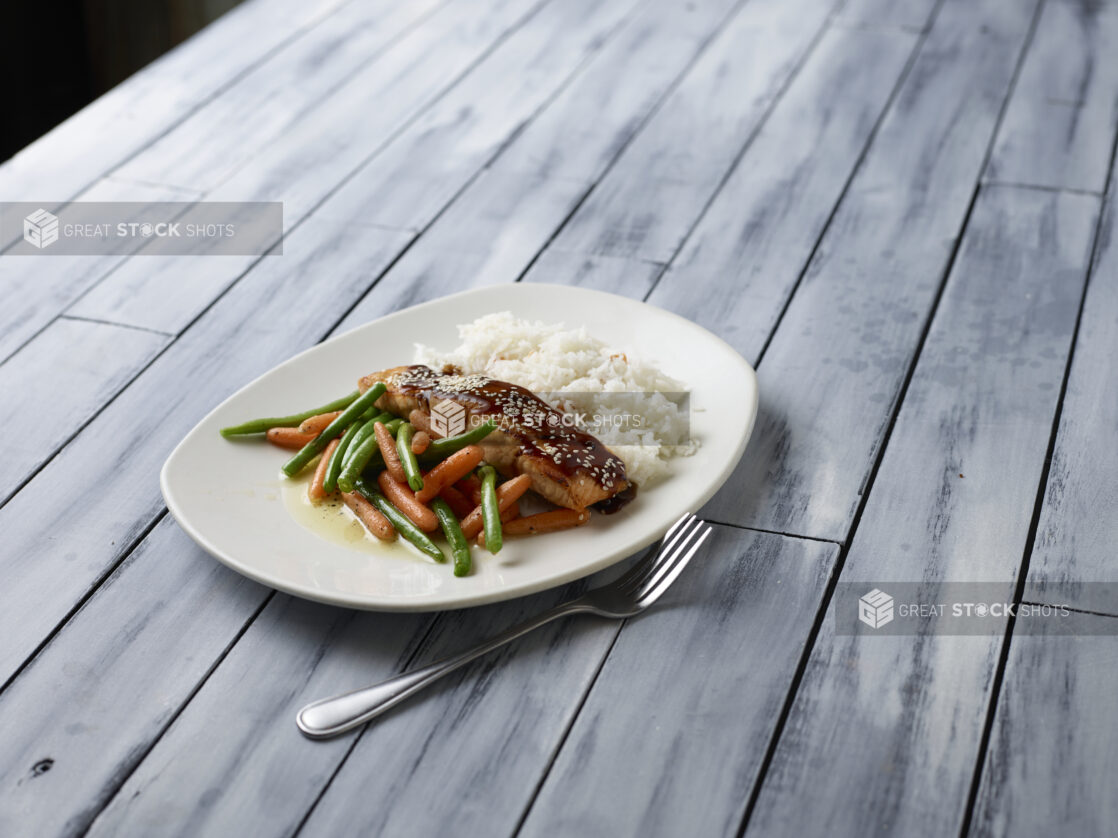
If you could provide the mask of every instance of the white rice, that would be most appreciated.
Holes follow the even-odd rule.
[[[520,320],[507,311],[488,315],[458,327],[461,344],[448,353],[417,344],[416,361],[436,369],[452,363],[466,373],[481,373],[528,388],[560,410],[616,417],[626,415],[640,417],[638,428],[635,422],[597,425],[592,432],[624,461],[629,478],[644,487],[667,475],[669,457],[694,454],[697,443],[669,444],[688,440],[687,401],[680,398],[685,385],[646,363],[589,335],[584,328],[565,330],[563,325]]]

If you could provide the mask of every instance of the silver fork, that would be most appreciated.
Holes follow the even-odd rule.
[[[330,738],[367,722],[444,676],[471,661],[553,620],[575,613],[590,613],[609,618],[622,619],[638,614],[654,603],[674,582],[711,532],[711,527],[692,514],[685,514],[668,530],[657,549],[648,551],[626,574],[507,630],[474,648],[372,686],[305,705],[297,715],[298,728],[308,737],[316,739]]]

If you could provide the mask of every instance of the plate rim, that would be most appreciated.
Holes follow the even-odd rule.
[[[673,522],[665,521],[650,530],[649,535],[623,548],[609,551],[588,565],[578,565],[567,571],[519,584],[511,589],[496,589],[485,592],[412,602],[398,597],[392,600],[368,596],[358,597],[332,596],[287,583],[282,577],[273,576],[237,559],[218,547],[188,520],[176,503],[169,473],[184,447],[212,416],[257,383],[326,345],[404,315],[413,316],[418,312],[460,298],[498,289],[544,289],[604,298],[637,306],[647,306],[718,343],[739,363],[750,386],[748,418],[732,455],[721,460],[721,468],[716,477],[707,483],[691,512],[697,512],[723,487],[740,461],[751,438],[759,407],[759,390],[756,372],[751,364],[724,339],[686,317],[647,302],[596,289],[547,283],[518,283],[506,286],[490,285],[467,289],[391,312],[321,341],[274,365],[237,389],[200,418],[173,448],[160,469],[160,489],[166,507],[180,528],[210,556],[236,572],[263,585],[293,596],[334,606],[369,611],[423,613],[469,608],[532,595],[599,572],[644,549],[661,538]],[[581,324],[564,324],[569,328],[579,328]]]

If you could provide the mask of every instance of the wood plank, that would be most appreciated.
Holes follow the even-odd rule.
[[[267,260],[157,359],[0,510],[0,529],[6,538],[0,564],[5,583],[0,593],[0,682],[4,683],[59,623],[149,528],[163,509],[156,478],[164,458],[196,421],[241,385],[328,333],[344,310],[366,290],[370,277],[382,271],[403,247],[407,236],[376,229],[318,223],[312,219],[288,240],[285,258]],[[305,277],[329,267],[331,295],[306,295]],[[346,383],[347,375],[334,381],[315,381],[308,397],[327,399]]]
[[[43,254],[42,256],[0,257],[0,293],[5,303],[0,309],[0,365],[49,323],[69,305],[125,260],[125,256],[60,256]],[[173,188],[121,182],[107,177],[90,187],[83,198],[92,201],[118,201],[148,204],[166,201],[188,201],[197,197],[197,193],[184,193]]]
[[[914,47],[915,36],[907,33],[835,29],[828,33],[765,125],[675,260],[648,297],[650,303],[676,312],[719,334],[754,364],[776,325],[877,123]]]
[[[0,719],[7,719],[0,740],[7,758],[0,772],[0,826],[6,834],[26,834],[32,824],[35,834],[82,834],[168,725],[233,640],[271,593],[222,566],[193,544],[169,517],[165,519],[0,699]],[[209,812],[237,811],[238,834],[284,834],[299,819],[351,742],[313,743],[301,737],[293,723],[295,708],[307,695],[328,692],[341,683],[388,676],[412,653],[409,644],[430,615],[366,614],[276,596],[247,638],[230,652],[227,666],[192,707],[210,714],[208,728],[213,740],[193,740],[194,756],[169,768],[163,780],[176,776],[156,815],[146,818],[140,812],[161,789],[146,789],[143,801],[120,795],[92,834],[229,835],[206,825]],[[225,704],[222,692],[243,697],[247,680],[259,681],[251,702]],[[236,784],[252,778],[264,784],[251,797],[235,794]],[[268,749],[278,742],[287,751],[299,746],[298,760],[277,759]],[[323,648],[345,649],[345,654],[323,661]],[[49,772],[37,773],[32,768],[46,758],[52,761]],[[286,677],[302,672],[296,681],[275,677],[279,660]],[[127,815],[125,827],[113,825],[122,807]],[[205,623],[185,632],[194,614]],[[223,779],[215,770],[220,763],[230,771]],[[169,737],[174,742],[181,727],[176,724]]]
[[[1118,380],[1113,363],[1118,354],[1118,329],[1114,318],[1118,307],[1118,291],[1113,280],[1118,269],[1118,191],[1112,183],[1083,312],[1025,588],[1025,597],[1035,602],[1062,602],[1086,610],[1118,615],[1118,563],[1114,548],[1118,534],[1114,511],[1118,506],[1118,492],[1113,475],[1118,474],[1118,457],[1114,445],[1118,407]]]
[[[284,200],[288,229],[303,216],[293,216],[295,194],[306,194],[311,205],[349,174],[378,142],[426,104],[537,4],[539,0],[513,0],[494,4],[479,23],[477,9],[465,2],[454,4],[448,12],[355,76],[351,84],[317,111],[324,123],[308,120],[289,130],[229,183],[227,189],[206,196],[214,200]],[[0,317],[13,322],[12,333],[0,332],[0,359],[9,340],[17,346],[65,307],[78,316],[177,333],[258,257],[212,257],[201,272],[195,256],[126,260],[116,257],[75,257],[83,272],[74,276],[65,270],[42,278],[40,262],[25,259],[0,261],[0,285],[20,286],[19,303]],[[137,166],[182,152],[212,163],[212,155],[197,153],[203,141],[172,134],[188,147],[159,144],[137,158]],[[226,101],[245,102],[241,85],[212,104],[223,117],[216,127],[200,114],[203,129],[220,138],[223,154],[230,122]],[[102,188],[82,194],[83,200],[136,200],[128,192],[152,193],[158,188],[111,180],[116,190]],[[293,44],[267,65],[263,82],[251,75],[245,82],[249,89],[268,91],[267,83],[292,55],[303,55],[301,44]],[[322,145],[321,124],[333,125],[331,154],[315,153]],[[186,200],[200,195],[158,187],[165,197],[152,200]],[[274,102],[291,98],[277,95],[264,102],[267,112],[280,112]],[[318,47],[334,30],[324,26],[327,35],[307,39]],[[261,136],[242,124],[242,136]],[[59,257],[53,257],[55,270],[65,268]],[[430,54],[439,53],[444,62],[430,62]],[[257,116],[249,124],[267,124]]]
[[[995,187],[980,194],[841,573],[840,581],[886,587],[890,581],[924,583],[931,603],[941,582],[998,582],[1010,603],[1024,552],[1093,240],[1098,204],[1093,196]],[[960,833],[1004,634],[969,636],[950,634],[943,621],[918,637],[902,635],[837,634],[832,600],[750,820],[747,834],[911,834],[915,823],[923,835]]]
[[[736,831],[811,628],[810,616],[817,608],[839,551],[834,544],[718,528],[716,541],[681,578],[671,603],[627,624],[607,658],[519,834],[524,836],[733,835]],[[339,779],[346,779],[348,764]]]
[[[349,834],[512,834],[578,708],[618,630],[617,623],[578,619],[554,624],[473,665],[418,700],[405,705],[367,730],[307,821],[303,834],[310,836]],[[780,557],[793,566],[802,563],[805,569],[791,572],[796,579],[816,579],[822,562],[811,561],[813,546],[805,553],[797,546],[785,547],[769,537],[722,527],[713,541],[704,573],[693,573],[652,612],[621,630],[626,649],[661,637],[669,621],[692,622],[709,613],[702,597],[713,587],[713,577],[742,579]],[[541,601],[509,603],[478,619],[472,613],[457,613],[440,622],[425,649],[424,659],[462,648],[467,638],[483,637],[521,617],[539,612]],[[617,801],[600,798],[575,797],[586,811],[578,826],[589,826],[589,834],[610,834],[593,826]],[[750,598],[747,593],[740,602],[728,597],[719,603],[723,620]],[[432,787],[445,793],[431,796]]]
[[[342,683],[359,684],[388,677],[401,669],[432,616],[354,612],[277,595],[154,749],[92,825],[89,836],[140,834],[207,836],[287,834],[309,808],[351,746],[356,733],[326,742],[312,742],[301,735],[292,721],[309,696],[331,695]],[[96,770],[103,770],[102,761],[94,759]],[[243,701],[251,688],[253,701]],[[337,651],[324,657],[325,649]]]
[[[175,185],[207,193],[258,154],[261,148],[301,119],[312,119],[315,107],[377,59],[383,51],[444,4],[447,0],[421,0],[404,4],[384,0],[347,4],[288,48],[269,56],[197,111],[114,171],[117,176],[135,181]]]
[[[346,318],[345,329],[397,309],[467,287],[516,281],[593,184],[623,151],[625,145],[690,64],[730,9],[729,2],[689,8],[674,2],[653,2],[644,7],[567,88],[442,212],[417,242]],[[613,81],[647,65],[650,71],[639,77],[643,87],[630,80],[617,93]],[[346,217],[331,201],[319,211],[325,217]],[[578,147],[568,145],[568,125],[580,126]],[[753,4],[746,4],[739,14],[749,17]]]
[[[717,0],[694,5],[652,0],[641,7],[625,26],[587,65],[584,71],[503,149],[494,166],[505,172],[519,172],[541,177],[573,178],[594,184],[645,125],[647,120],[731,16],[754,16],[758,13],[751,0]]]
[[[964,219],[1036,6],[983,0],[945,4],[821,241],[758,367],[761,406],[751,442],[741,465],[705,511],[714,520],[839,541],[845,539]]]
[[[0,402],[0,426],[5,429],[0,441],[0,500],[1,504],[122,388],[170,341],[169,336],[99,323],[61,319],[54,322],[0,368],[0,391],[11,397]]]
[[[736,18],[726,26],[685,79],[560,233],[552,247],[584,254],[621,256],[668,263],[751,135],[814,45],[835,3],[830,0],[753,0],[754,13]]]
[[[293,231],[325,197],[423,110],[432,104],[538,8],[541,0],[497,0],[483,16],[468,2],[455,2],[397,43],[315,111],[315,118],[301,120],[278,140],[264,148],[252,162],[207,196],[211,201],[283,200],[285,232]],[[194,257],[162,257],[157,260],[129,260],[71,308],[71,314],[153,328],[177,333],[256,262],[260,257],[209,257],[206,271],[200,271]],[[331,125],[330,133],[323,135],[321,125]],[[441,56],[438,62],[429,60],[432,53]]]
[[[287,230],[294,228],[346,179],[360,180],[363,172],[385,172],[383,160],[401,164],[393,149],[405,148],[418,155],[417,142],[474,149],[473,167],[439,181],[443,185],[464,185],[517,127],[517,121],[530,116],[631,11],[634,0],[548,4],[535,16],[528,0],[506,0],[480,17],[476,7],[454,3],[387,53],[363,75],[332,97],[316,115],[319,121],[302,122],[209,196],[212,200],[283,200]],[[76,313],[177,333],[256,260],[252,257],[209,259],[211,269],[200,277],[194,258],[160,259],[156,275],[137,261],[131,261],[77,305]],[[345,208],[342,190],[321,210],[341,223],[379,224],[377,213]],[[522,78],[515,104],[505,101],[508,77]],[[379,201],[403,199],[399,192],[376,192]],[[322,137],[321,124],[337,125],[328,138]],[[523,21],[514,38],[501,37]],[[418,166],[424,157],[407,160],[407,166]],[[428,207],[432,217],[443,205]],[[430,61],[433,51],[441,56],[438,62]]]
[[[1044,5],[1035,37],[1023,66],[1020,81],[1011,100],[986,172],[988,180],[1102,192],[1106,182],[1115,134],[1118,129],[1118,63],[1112,59],[1118,50],[1118,5],[1072,0],[1053,0]]]
[[[590,65],[580,80],[542,114],[462,193],[348,316],[342,326],[347,329],[389,312],[455,290],[478,285],[515,281],[589,189],[580,185],[600,176],[612,153],[624,166],[624,144],[640,117],[657,103],[648,93],[632,98],[639,108],[635,113],[618,107],[612,96],[604,99],[593,91],[610,87],[610,81],[631,61],[640,64],[656,54],[662,70],[649,80],[665,88],[670,82],[664,55],[675,55],[681,70],[702,40],[700,29],[686,39],[687,49],[666,50],[659,36],[650,40],[650,31],[687,31],[684,22],[697,29],[693,16],[677,21],[681,13],[677,4],[654,4]],[[654,263],[580,255],[548,247],[528,278],[568,283],[580,280],[615,291],[627,286],[644,294],[660,270]],[[785,21],[764,4],[747,3],[734,19],[734,25],[747,30],[773,25],[771,36],[775,40]],[[556,148],[556,130],[567,124],[583,125],[581,149],[573,157]],[[770,63],[752,65],[761,75],[775,73],[789,62],[800,41],[791,40],[783,53],[775,47],[766,57]],[[348,196],[340,209],[331,201],[320,210],[321,216],[342,219],[353,210]],[[911,36],[855,34],[849,36],[859,42],[897,38],[911,45]],[[606,109],[604,113],[587,113],[588,104]],[[904,57],[894,51],[897,73]],[[665,102],[656,119],[669,107],[675,96]],[[702,57],[691,72],[697,72],[708,58]],[[718,13],[704,19],[709,29]],[[679,89],[688,88],[690,72]],[[817,66],[823,70],[829,51]],[[370,202],[382,192],[369,192]],[[885,67],[870,63],[879,73]],[[345,189],[357,189],[352,181]]]
[[[587,188],[581,182],[571,179],[533,177],[487,169],[371,289],[346,317],[339,329],[346,330],[400,309],[472,287],[514,282]]]
[[[399,651],[422,636],[426,615],[354,615],[341,609],[301,606],[297,638],[284,626],[285,597],[276,597],[123,788],[90,834],[111,835],[141,831],[145,825],[158,823],[170,804],[180,813],[181,835],[286,834],[302,819],[328,784],[357,733],[329,747],[304,739],[294,726],[295,711],[309,700],[382,679],[399,666]],[[413,701],[383,717],[361,740],[393,734],[397,741],[388,745],[364,745],[345,762],[376,776],[358,795],[369,807],[352,798],[335,815],[352,820],[332,834],[428,834],[435,810],[455,805],[462,820],[441,825],[452,834],[482,834],[469,825],[492,820],[486,813],[507,771],[515,777],[517,766],[545,763],[549,732],[520,719],[523,712],[544,716],[567,710],[565,698],[592,674],[596,659],[615,633],[617,624],[591,620],[559,622],[443,681]],[[524,598],[511,603],[447,613],[436,622],[434,639],[423,644],[423,658],[463,648],[555,603],[561,591]],[[503,752],[505,768],[478,785],[474,768],[451,742],[479,735],[483,723],[491,739],[482,760]],[[395,792],[423,802],[397,811],[411,819],[406,826],[381,829],[363,821],[374,797],[388,800]],[[265,772],[242,770],[247,759],[261,764],[288,767]],[[261,683],[263,705],[247,700],[255,682]],[[424,771],[442,772],[434,779],[417,776],[411,762],[421,762]],[[495,732],[502,729],[509,742],[495,741]],[[484,834],[509,833],[510,829],[485,829]],[[184,798],[182,787],[198,790]]]
[[[603,3],[592,0],[573,0],[551,4],[479,70],[466,77],[450,96],[422,116],[392,146],[348,180],[321,210],[335,218],[356,218],[395,229],[423,229],[485,165],[567,86],[579,78],[599,52],[641,8],[647,0]]]
[[[847,0],[835,19],[838,24],[848,26],[867,26],[921,30],[929,26],[938,5],[938,0]]]
[[[1060,636],[1049,634],[1014,634],[969,836],[1109,835],[1118,821],[1118,798],[1114,793],[1114,777],[1118,775],[1118,731],[1113,724],[1112,709],[1118,681],[1118,625],[1112,617],[1077,614],[1078,629],[1086,636]]]
[[[620,257],[581,254],[549,248],[543,252],[523,277],[524,282],[538,282],[595,288],[640,299],[644,297],[664,271],[665,266],[658,263]]]
[[[77,197],[92,184],[188,116],[269,55],[293,43],[349,0],[249,0],[221,17],[220,22],[201,31],[101,97],[0,166],[0,201],[44,201],[58,204]],[[111,142],[90,142],[91,137],[112,138]]]
[[[0,830],[5,834],[80,835],[115,788],[113,770],[126,770],[143,756],[149,742],[172,720],[174,713],[243,624],[269,594],[267,590],[208,558],[167,516],[150,538],[98,592],[92,618],[83,610],[43,656],[37,659],[0,697],[0,748],[6,756],[0,772]],[[192,616],[202,621],[187,633],[176,628]],[[97,619],[100,608],[114,614],[113,622]]]

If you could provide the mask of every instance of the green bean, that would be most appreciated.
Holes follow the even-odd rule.
[[[502,546],[503,537],[500,516],[500,511],[496,491],[496,473],[492,466],[486,465],[477,470],[481,480],[481,504],[486,548],[493,554],[498,553]]]
[[[489,435],[496,427],[495,421],[491,419],[460,435],[433,440],[420,458],[424,462],[444,459],[448,455],[456,452],[469,445],[479,442]]]
[[[375,419],[379,420],[384,416],[392,417],[391,415],[385,411],[380,411],[378,407],[372,406],[365,411],[357,420],[362,425],[366,422]]]
[[[367,438],[374,435],[375,431],[375,422],[381,422],[383,423],[389,421],[385,417],[391,417],[391,414],[382,412],[369,419],[364,422],[350,444],[350,456],[356,451],[358,447],[364,443]],[[343,469],[347,463],[343,461]]]
[[[369,434],[359,445],[355,446],[351,443],[349,456],[343,465],[342,470],[338,478],[338,488],[344,492],[353,492],[359,478],[375,459],[380,457],[380,449],[375,434]]]
[[[395,437],[398,432],[398,429],[403,425],[406,420],[400,418],[396,418],[386,422],[386,427],[390,434]]]
[[[342,463],[342,471],[348,464],[350,459],[367,438],[374,435],[376,422],[386,422],[391,418],[391,414],[374,409],[361,420],[359,429],[350,444],[346,458]]]
[[[222,428],[219,433],[226,438],[241,435],[263,433],[274,427],[296,427],[307,419],[320,414],[343,410],[355,401],[360,395],[359,391],[354,391],[348,395],[320,407],[305,411],[301,413],[285,417],[265,418],[249,421],[238,425]]]
[[[439,521],[440,526],[450,546],[454,562],[454,575],[460,577],[468,575],[471,568],[471,552],[467,541],[462,531],[458,520],[445,500],[437,497],[430,502],[430,507],[435,513]]]
[[[423,488],[423,480],[415,454],[411,449],[411,445],[414,429],[410,423],[404,422],[397,431],[396,442],[398,456],[409,486],[413,492],[417,492]]]
[[[382,494],[361,478],[356,482],[356,490],[378,509],[393,525],[402,537],[409,541],[429,557],[438,562],[445,562],[446,558],[443,552],[428,535],[421,530],[402,512]]]
[[[328,464],[323,486],[326,493],[331,495],[337,488],[337,482],[343,466],[343,462],[352,440],[363,424],[360,419],[351,423],[343,434],[337,447],[334,451]]]
[[[349,425],[375,403],[385,391],[386,387],[383,382],[378,382],[357,398],[313,440],[307,444],[283,466],[284,473],[289,477],[294,477],[316,456],[320,453],[332,439],[342,434]]]

